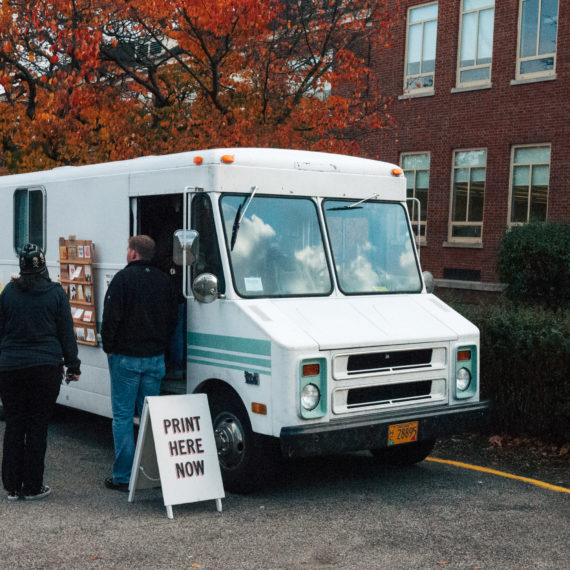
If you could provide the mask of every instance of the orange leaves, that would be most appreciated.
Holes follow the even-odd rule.
[[[0,48],[0,64],[19,54],[29,71],[28,84],[16,83],[9,64],[2,72],[1,81],[14,81],[10,112],[20,123],[11,136],[23,160],[10,168],[38,168],[56,164],[78,164],[216,146],[283,146],[355,153],[359,147],[350,140],[350,132],[383,128],[391,123],[386,113],[387,102],[380,95],[363,55],[389,43],[394,14],[386,14],[386,0],[321,0],[283,3],[279,0],[209,0],[205,3],[179,0],[42,0],[10,4],[19,11],[13,19],[0,14],[0,27],[10,27]],[[34,121],[25,117],[25,107],[36,89]]]

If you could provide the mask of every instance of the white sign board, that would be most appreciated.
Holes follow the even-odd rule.
[[[224,493],[216,446],[207,398],[205,394],[158,396],[146,398],[140,425],[129,490],[129,501],[133,501],[135,489],[140,489],[161,486],[168,517],[173,518],[171,505],[214,499],[219,511]],[[153,438],[148,435],[150,425]]]

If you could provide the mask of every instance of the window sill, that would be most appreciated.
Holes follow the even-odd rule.
[[[451,89],[451,94],[458,93],[469,92],[474,91],[483,90],[492,88],[492,83],[488,83],[484,84],[470,86],[456,87]]]
[[[403,94],[398,97],[399,100],[403,100],[415,98],[428,97],[434,96],[435,94],[434,90],[427,92],[422,92],[416,93],[412,92]]]
[[[552,74],[554,75],[536,77],[523,79],[519,79],[511,80],[510,85],[512,86],[528,84],[547,81],[553,81],[557,79],[557,74]]]
[[[437,287],[458,289],[478,291],[499,292],[499,293],[505,291],[506,285],[501,283],[479,282],[465,281],[446,279],[434,279],[435,284]]]
[[[442,244],[443,247],[456,248],[479,249],[483,249],[483,244],[480,242],[451,242],[447,241]]]

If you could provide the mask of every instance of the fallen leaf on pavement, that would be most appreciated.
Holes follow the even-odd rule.
[[[499,435],[495,435],[490,437],[488,441],[492,445],[490,446],[502,447],[503,445],[503,437]]]

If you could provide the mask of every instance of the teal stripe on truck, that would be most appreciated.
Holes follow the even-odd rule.
[[[187,359],[189,363],[217,366],[221,367],[265,374],[271,374],[271,345],[269,341],[239,337],[198,333],[188,333]]]
[[[271,357],[271,342],[264,340],[252,339],[240,337],[227,336],[199,333],[188,333],[188,344],[194,346],[212,348],[229,351]]]

